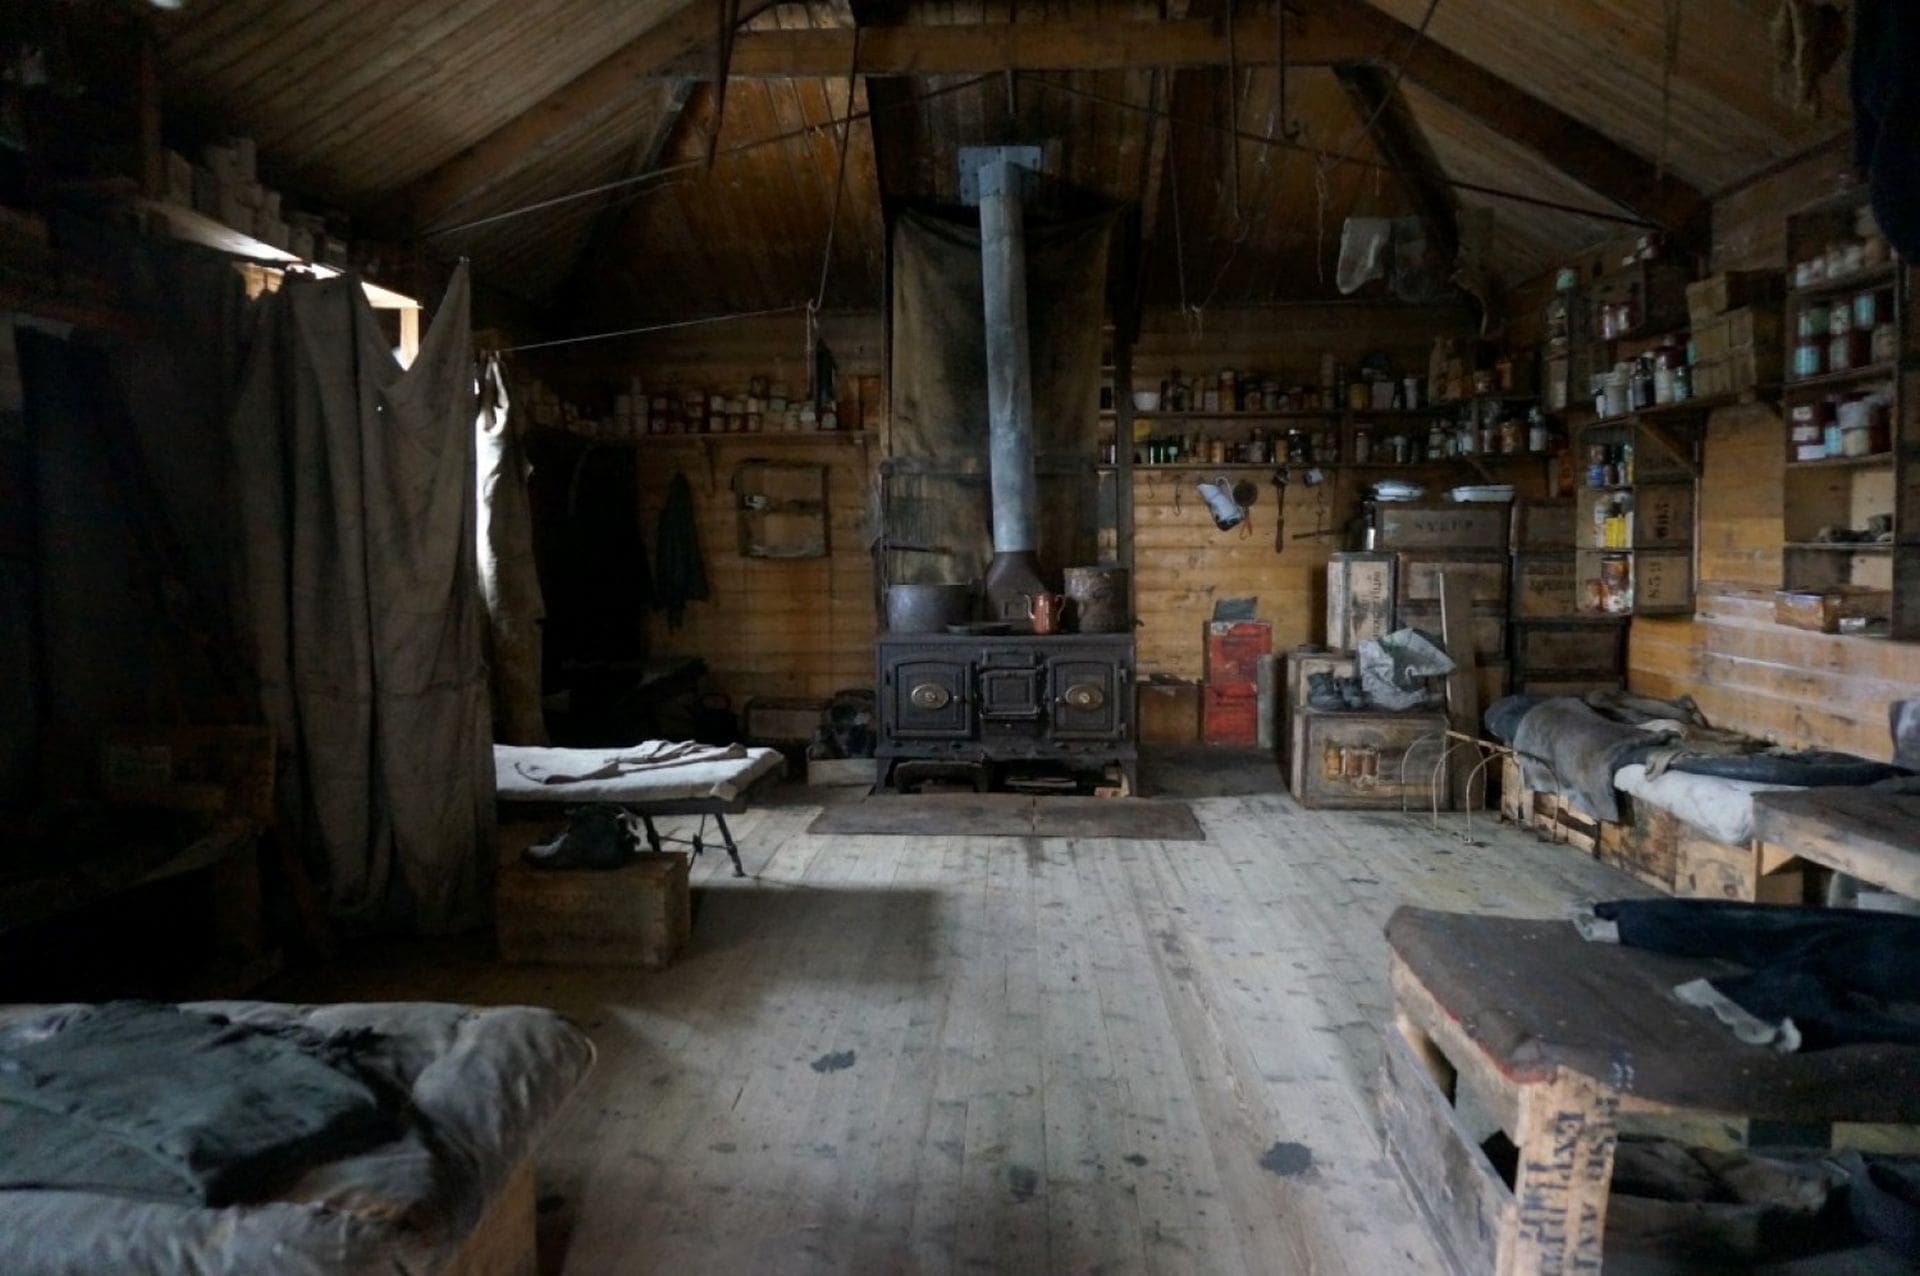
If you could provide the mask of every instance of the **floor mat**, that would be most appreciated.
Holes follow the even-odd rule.
[[[859,802],[827,806],[808,828],[812,834],[888,835],[1027,836],[1091,839],[1128,839],[1174,841],[1204,841],[1206,836],[1185,802],[1148,799],[1061,796],[1040,798],[1016,794],[932,794],[915,796],[871,795]]]

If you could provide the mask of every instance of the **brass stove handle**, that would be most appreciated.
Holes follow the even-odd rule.
[[[914,686],[909,693],[909,700],[915,708],[925,711],[936,711],[946,708],[953,700],[953,695],[949,689],[936,683],[921,683]]]
[[[1104,706],[1106,699],[1105,692],[1097,683],[1078,683],[1070,685],[1058,699],[1057,703],[1068,708],[1081,712],[1097,710]]]

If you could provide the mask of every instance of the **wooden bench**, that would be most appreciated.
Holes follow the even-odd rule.
[[[1920,796],[1857,788],[1825,788],[1760,794],[1755,798],[1755,834],[1763,857],[1779,863],[1808,862],[1827,872],[1840,872],[1877,887],[1920,900]]]
[[[1618,1119],[1630,1114],[1748,1117],[1805,1127],[1851,1122],[1920,1124],[1920,1047],[1854,1046],[1791,1055],[1742,1044],[1709,1012],[1676,1001],[1672,987],[1715,971],[1714,965],[1583,940],[1570,923],[1473,916],[1402,907],[1388,922],[1395,1030],[1385,1035],[1380,1101],[1388,1150],[1460,1271],[1504,1275],[1601,1271]],[[1466,1093],[1507,1134],[1518,1153],[1511,1179],[1497,1170],[1459,1114]]]

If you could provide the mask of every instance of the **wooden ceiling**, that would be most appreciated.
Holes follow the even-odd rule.
[[[1259,0],[856,0],[817,0],[744,10],[709,167],[718,12],[711,0],[353,0],[291,6],[276,0],[192,0],[161,20],[167,98],[185,116],[255,137],[268,181],[355,214],[364,229],[471,256],[481,279],[575,321],[702,315],[794,304],[816,297],[831,224],[825,305],[877,307],[884,281],[884,208],[909,200],[953,200],[959,147],[1015,141],[1041,144],[1055,178],[1140,211],[1145,301],[1203,306],[1330,297],[1341,226],[1347,216],[1491,210],[1495,277],[1512,284],[1636,220],[1680,221],[1708,195],[1837,132],[1846,123],[1843,79],[1828,77],[1824,117],[1798,114],[1775,97],[1768,0],[1291,0],[1284,103],[1272,6]],[[1371,131],[1337,62],[1377,65],[1401,134]],[[1677,6],[1681,24],[1672,78],[1665,77],[1666,16]]]

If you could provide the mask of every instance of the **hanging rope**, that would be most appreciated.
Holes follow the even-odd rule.
[[[1226,11],[1228,54],[1228,99],[1231,194],[1231,205],[1236,227],[1241,226],[1243,221],[1241,202],[1239,116],[1239,90],[1235,11],[1235,0],[1227,0]]]
[[[1289,45],[1287,0],[1276,0],[1276,39],[1277,103],[1282,122],[1281,135],[1289,142],[1298,142],[1304,133],[1304,126],[1298,121],[1290,118],[1288,110],[1289,92],[1288,51]]]

